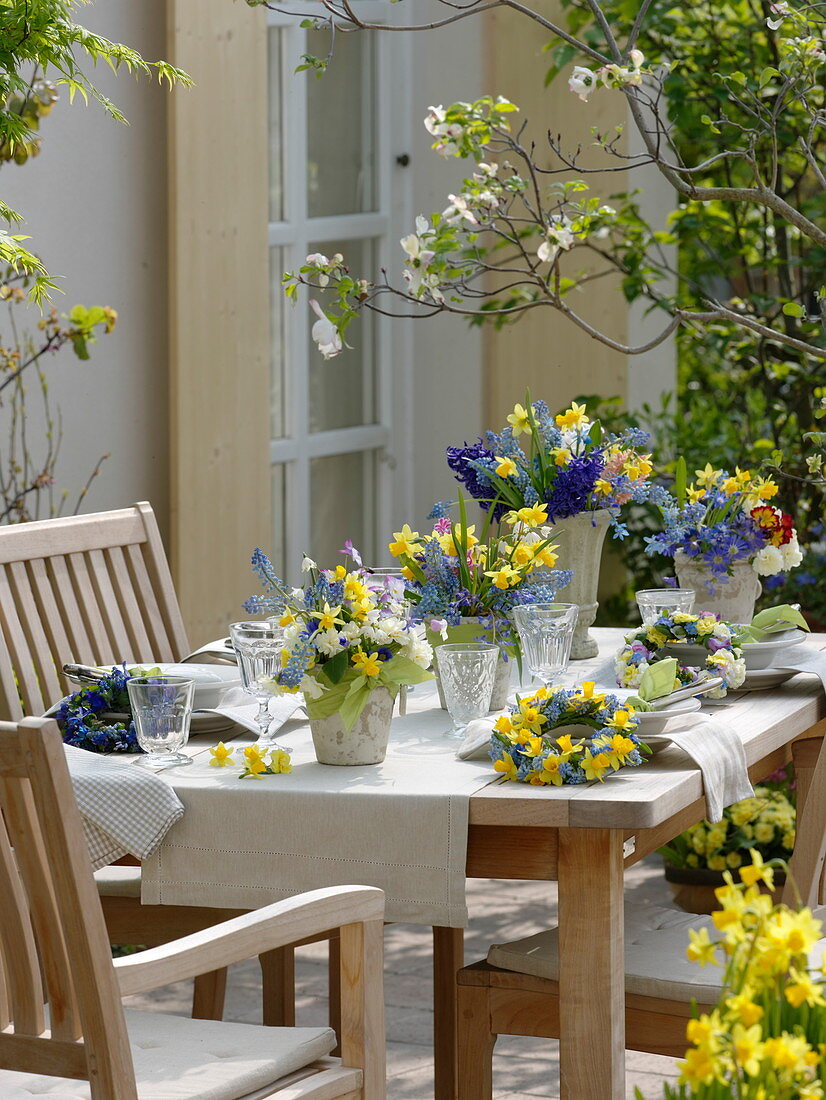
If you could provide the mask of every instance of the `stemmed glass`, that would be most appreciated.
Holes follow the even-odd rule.
[[[661,589],[638,590],[635,594],[643,625],[650,625],[654,623],[664,614],[670,614],[677,611],[691,614],[695,600],[695,593],[693,589],[665,588]]]
[[[469,721],[488,715],[499,657],[499,646],[491,643],[456,643],[437,646],[434,650],[446,706],[453,723],[453,730],[446,735],[462,739]]]
[[[567,669],[579,609],[577,605],[560,603],[517,605],[512,612],[528,667],[533,677],[547,686]]]
[[[259,728],[258,744],[289,753],[289,748],[276,742],[269,734],[270,721],[269,703],[274,693],[270,683],[281,669],[281,655],[284,639],[284,629],[268,621],[251,621],[230,624],[229,630],[243,684],[243,690],[258,702],[258,712],[254,719]]]
[[[172,766],[191,765],[192,759],[178,751],[188,740],[194,693],[194,681],[183,677],[169,676],[132,677],[126,684],[138,743],[147,755],[139,762],[156,769]]]

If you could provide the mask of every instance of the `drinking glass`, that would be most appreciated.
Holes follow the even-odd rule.
[[[578,605],[561,603],[519,605],[513,608],[513,615],[527,664],[532,676],[547,686],[564,672],[568,665],[572,643],[578,617]]]
[[[269,703],[274,693],[269,681],[281,670],[281,657],[285,630],[271,621],[251,621],[230,624],[229,630],[243,684],[243,690],[258,702],[258,711],[254,719],[259,728],[258,744],[288,752],[289,748],[276,742],[269,734],[270,717]]]
[[[453,731],[447,735],[461,738],[469,721],[488,715],[499,656],[499,646],[491,643],[457,643],[437,646],[434,651],[447,709],[453,722]]]
[[[677,612],[691,613],[695,599],[694,589],[668,588],[658,589],[640,590],[635,593],[636,600],[641,616],[643,625],[651,625],[662,615]]]
[[[178,751],[188,740],[195,681],[177,676],[142,676],[127,680],[127,689],[135,726],[137,741],[146,754],[141,763],[153,768],[163,768],[175,765],[189,765],[193,760]]]

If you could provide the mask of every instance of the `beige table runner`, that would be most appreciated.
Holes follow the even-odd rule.
[[[352,768],[319,765],[315,760],[308,724],[289,721],[278,737],[291,746],[294,766],[291,774],[239,780],[240,767],[218,769],[209,765],[208,742],[192,743],[196,763],[185,769],[170,769],[162,773],[187,810],[142,868],[142,901],[151,904],[179,904],[255,908],[308,889],[346,883],[375,885],[387,892],[387,920],[429,925],[466,927],[465,878],[469,795],[496,779],[488,761],[463,762],[455,760],[456,741],[444,736],[450,725],[446,712],[433,709],[436,701],[431,685],[422,685],[410,694],[406,717],[394,717],[388,756],[382,765]],[[252,740],[244,734],[231,743],[242,748]]]

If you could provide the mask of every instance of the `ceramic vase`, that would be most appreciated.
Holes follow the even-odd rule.
[[[385,759],[395,699],[385,687],[378,687],[370,691],[368,700],[351,730],[346,730],[338,712],[324,718],[310,718],[309,722],[317,760],[322,764],[344,766],[368,765],[381,763]]]
[[[449,644],[475,642],[494,642],[493,630],[477,617],[463,617],[458,625],[447,627],[448,638],[446,639],[428,629],[426,633],[428,641],[434,648],[441,644]],[[490,707],[491,712],[505,709],[510,686],[511,670],[513,663],[513,658],[506,659],[501,649],[497,665]],[[444,697],[437,663],[434,659],[433,669],[441,707],[447,709]]]
[[[759,579],[750,562],[739,562],[732,567],[732,575],[723,579],[724,583],[714,579],[709,569],[700,560],[688,558],[681,550],[674,557],[675,567],[680,587],[695,590],[694,612],[708,611],[719,615],[724,621],[736,623],[750,623],[754,615],[755,603],[762,590]],[[709,582],[715,591],[710,591]]]
[[[589,634],[589,628],[594,623],[598,607],[597,596],[602,547],[610,521],[610,513],[605,509],[591,512],[586,512],[553,522],[552,542],[557,546],[558,561],[557,568],[573,570],[572,581],[558,593],[558,600],[578,605],[578,619],[573,638],[570,659],[577,660],[589,658],[598,655],[598,644]]]

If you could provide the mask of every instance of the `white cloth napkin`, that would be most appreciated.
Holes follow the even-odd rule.
[[[184,805],[169,785],[156,775],[130,761],[63,745],[94,869],[102,867],[127,854],[143,860],[153,852],[170,828],[184,813]]]
[[[197,714],[213,714],[223,716],[257,736],[260,731],[255,719],[258,709],[257,703],[249,701],[250,697],[240,688],[232,688],[223,697],[218,707],[198,710]],[[274,696],[269,704],[271,720],[268,732],[272,735],[292,717],[304,704],[303,693]]]
[[[783,670],[790,670],[811,673],[819,677],[824,688],[826,691],[826,650],[818,650],[808,645],[798,645],[787,649],[780,654],[772,667]]]
[[[503,710],[490,714],[485,717],[471,721],[466,728],[464,738],[455,753],[456,758],[463,760],[487,758],[490,739],[497,717],[507,712]]]

